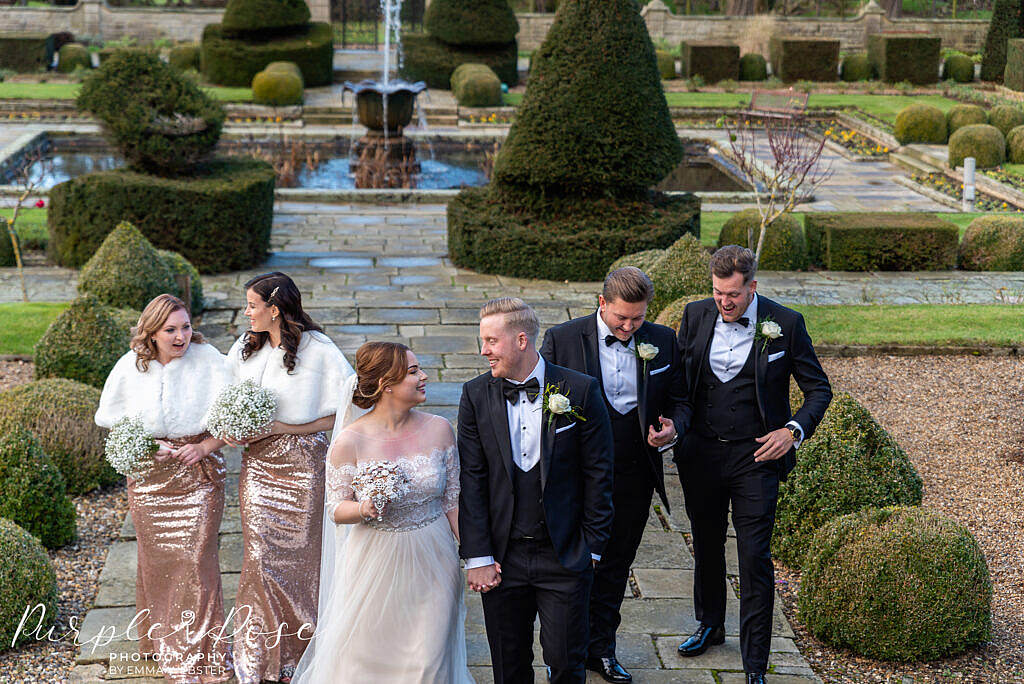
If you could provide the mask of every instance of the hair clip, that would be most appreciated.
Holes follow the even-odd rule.
[[[279,286],[273,289],[268,298],[268,301],[274,299],[279,290]]]

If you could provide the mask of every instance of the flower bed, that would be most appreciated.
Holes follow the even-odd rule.
[[[870,158],[885,158],[889,152],[889,147],[845,126],[836,119],[830,119],[815,122],[815,129],[828,140],[841,146],[855,156]]]
[[[943,174],[937,173],[929,174],[912,174],[911,179],[915,182],[927,188],[933,189],[957,200],[961,200],[963,196],[963,184],[956,181]],[[1019,212],[1024,210],[992,196],[976,191],[975,207],[976,211]]]

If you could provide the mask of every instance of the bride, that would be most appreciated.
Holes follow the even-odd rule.
[[[474,682],[467,669],[464,624],[463,580],[457,553],[459,469],[453,429],[446,419],[413,409],[424,401],[426,377],[413,353],[403,344],[370,341],[357,350],[356,373],[345,384],[326,465],[325,522],[321,572],[319,624],[292,680],[298,684],[389,682],[405,684],[462,684]],[[408,492],[378,510],[370,499],[360,499],[352,480],[370,464],[382,461],[393,462],[408,481]],[[358,409],[370,409],[357,419]]]

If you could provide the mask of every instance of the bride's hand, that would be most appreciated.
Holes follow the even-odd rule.
[[[367,499],[359,502],[359,513],[363,520],[367,522],[375,518],[383,517],[387,508],[387,504],[380,509],[377,508],[371,499]]]

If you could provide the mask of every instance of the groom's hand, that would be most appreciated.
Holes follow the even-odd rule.
[[[763,445],[755,452],[755,462],[764,462],[778,459],[785,455],[791,448],[794,442],[791,434],[788,428],[781,428],[755,440]]]
[[[656,448],[659,448],[671,442],[676,438],[676,431],[673,420],[659,416],[661,429],[656,432],[653,425],[649,426],[648,441],[649,445]]]
[[[497,586],[501,583],[500,571],[500,567],[496,562],[495,564],[474,568],[467,571],[467,582],[470,589],[477,592],[485,593]]]

